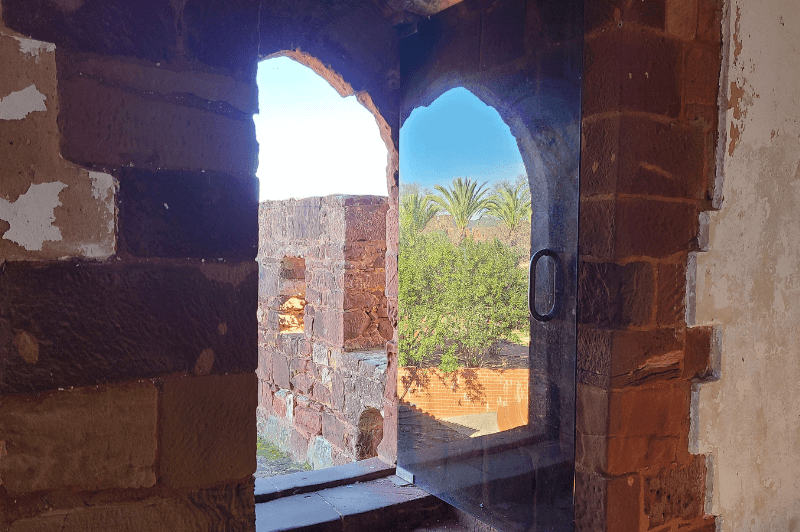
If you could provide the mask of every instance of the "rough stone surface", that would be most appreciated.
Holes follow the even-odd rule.
[[[159,480],[169,487],[186,487],[205,486],[246,477],[256,471],[256,431],[255,420],[257,401],[257,377],[253,374],[236,375],[215,375],[199,377],[172,377],[164,379],[161,399],[160,456]]]
[[[0,398],[0,431],[3,451],[0,455],[0,481],[5,489],[13,493],[66,488],[88,490],[149,487],[156,482],[155,468],[157,435],[157,389],[150,381],[144,381],[110,387],[79,388],[36,396],[7,396]]]
[[[127,380],[133,377],[150,377],[178,371],[193,372],[201,356],[209,357],[208,348],[213,352],[213,361],[205,360],[213,373],[254,371],[257,363],[255,314],[256,298],[256,267],[254,263],[230,264],[142,264],[66,262],[43,264],[17,262],[0,265],[0,374],[0,391],[7,393],[90,385]],[[23,332],[39,345],[38,360],[33,364],[25,360],[12,338]],[[56,308],[62,309],[65,314],[52,312]]]
[[[690,464],[683,467],[671,468],[656,475],[646,477],[644,481],[644,511],[649,519],[649,529],[677,519],[690,520],[702,516],[705,497],[705,479],[706,473],[705,458],[701,456],[695,456]]]
[[[367,426],[360,445],[358,425],[365,410],[383,408],[388,356],[383,347],[393,334],[384,293],[387,201],[383,198],[372,196],[330,196],[299,200],[271,201],[261,203],[259,218],[259,348],[261,352],[258,372],[264,386],[281,389],[273,396],[271,405],[262,404],[263,412],[274,411],[276,422],[283,424],[279,432],[291,431],[292,436],[280,447],[299,460],[322,453],[310,461],[315,468],[375,455],[379,430]],[[273,317],[283,315],[286,297],[303,297],[304,305],[290,334]],[[276,441],[275,426],[264,424],[261,434],[268,440]]]
[[[255,258],[257,250],[257,237],[258,181],[251,177],[241,177],[209,172],[165,171],[153,172],[137,168],[124,168],[119,171],[119,229],[120,251],[141,257],[160,257],[217,259],[223,257],[229,259],[246,260]]]
[[[176,532],[226,530],[233,532],[254,531],[255,511],[252,480],[239,484],[227,485],[189,494],[183,497],[172,499],[159,499],[153,498],[131,503],[121,503],[102,504],[91,507],[51,511],[38,516],[17,520],[12,523],[8,532],[104,532],[111,530],[130,532],[153,530],[168,530]]]

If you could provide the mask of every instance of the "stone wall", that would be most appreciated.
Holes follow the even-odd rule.
[[[313,467],[319,468],[374,456],[383,431],[383,398],[386,381],[387,360],[385,346],[394,334],[388,316],[385,292],[386,218],[388,206],[385,198],[370,196],[329,196],[320,198],[262,202],[259,211],[259,367],[259,433],[301,461],[308,460]]]

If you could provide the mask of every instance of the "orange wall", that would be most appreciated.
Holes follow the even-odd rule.
[[[421,369],[413,367],[399,367],[398,372],[398,395],[401,401],[415,406],[420,410],[436,418],[444,418],[462,415],[497,411],[500,407],[519,402],[527,402],[529,377],[529,369],[496,370],[481,368],[464,368],[448,374],[435,369]]]

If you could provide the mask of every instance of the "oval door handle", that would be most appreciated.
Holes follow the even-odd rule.
[[[558,303],[558,291],[560,272],[560,260],[556,252],[545,248],[537,251],[531,258],[529,269],[529,298],[528,296],[529,311],[532,317],[538,321],[545,322],[550,320],[556,316]],[[545,314],[539,314],[536,309],[535,301],[536,279],[536,266],[538,262],[544,256],[548,256],[554,261],[554,281],[552,285],[553,295],[551,309]]]

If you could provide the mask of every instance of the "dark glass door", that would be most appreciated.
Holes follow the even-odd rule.
[[[582,46],[582,2],[541,0],[466,1],[402,28],[401,55],[404,124],[400,136],[401,235],[399,265],[400,290],[398,331],[400,338],[398,457],[399,473],[433,494],[501,530],[569,531],[573,529],[576,320]],[[471,127],[455,103],[471,104],[487,122],[474,130],[485,134],[484,145],[465,139],[462,144],[472,146],[457,160],[441,137],[460,139]],[[423,120],[422,113],[450,109],[438,119],[458,126],[433,136],[436,121]],[[495,138],[491,120],[512,139],[516,152]]]

